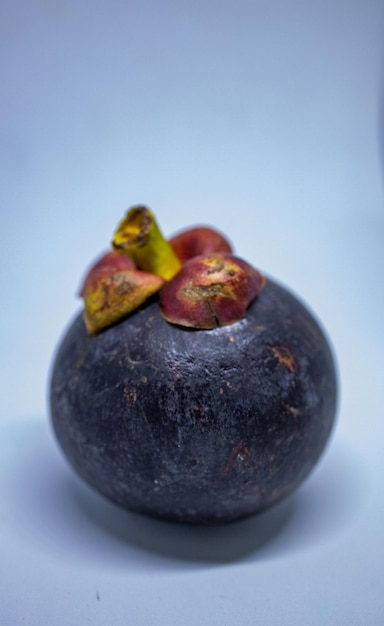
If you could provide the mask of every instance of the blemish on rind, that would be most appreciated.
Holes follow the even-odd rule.
[[[135,404],[137,400],[138,395],[136,390],[128,387],[124,387],[123,394],[124,392],[124,396],[130,403]]]
[[[235,470],[235,468],[239,469],[245,464],[249,461],[250,455],[250,450],[246,441],[240,441],[236,447],[232,451],[225,466],[222,470],[222,474],[228,476]]]
[[[285,410],[295,416],[299,414],[301,412],[297,408],[292,406],[285,403],[282,404],[284,405],[282,405],[284,409]]]
[[[290,350],[287,346],[271,346],[270,348],[274,356],[278,361],[280,365],[287,368],[292,372],[296,371],[297,366],[296,365],[296,361],[294,356]]]

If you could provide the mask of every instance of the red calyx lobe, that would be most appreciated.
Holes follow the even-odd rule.
[[[232,253],[232,247],[228,240],[220,233],[210,227],[202,226],[197,226],[181,232],[172,237],[169,242],[182,263],[197,256],[215,253]]]
[[[125,254],[113,250],[104,254],[96,261],[88,272],[80,290],[85,306],[84,317],[88,334],[92,335],[115,323],[138,308],[148,298],[160,290],[160,310],[163,317],[170,323],[197,329],[208,329],[230,324],[242,318],[247,308],[263,287],[265,279],[259,272],[243,260],[231,255],[232,247],[228,240],[214,229],[203,226],[197,226],[179,233],[170,239],[172,254],[176,253],[183,265],[176,275],[167,282],[160,276],[155,273],[137,268],[133,260]],[[155,241],[155,248],[148,246],[144,251],[151,261],[152,255],[159,252]],[[167,249],[161,246],[162,254]],[[167,263],[167,257],[161,259]]]
[[[248,306],[261,290],[265,282],[264,276],[243,260],[230,254],[218,253],[203,256],[198,256],[186,262],[176,276],[169,282],[165,284],[160,293],[160,303],[161,313],[168,322],[188,327],[203,329],[209,329],[234,323],[243,317]]]

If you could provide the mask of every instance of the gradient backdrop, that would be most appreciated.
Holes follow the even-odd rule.
[[[1,236],[0,423],[0,622],[5,626],[54,624],[171,625],[376,625],[384,623],[383,578],[383,416],[384,222],[383,197],[383,2],[378,0],[205,0],[112,1],[3,0],[0,7],[0,184]],[[329,333],[338,359],[341,387],[339,421],[332,443],[317,470],[290,504],[259,519],[216,532],[166,526],[120,512],[77,483],[56,449],[47,419],[46,384],[53,353],[64,327],[81,305],[75,294],[86,267],[108,245],[117,223],[131,204],[149,204],[167,235],[196,222],[215,225],[230,236],[238,254],[291,287],[315,310]]]

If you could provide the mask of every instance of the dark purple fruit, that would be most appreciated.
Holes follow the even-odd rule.
[[[78,474],[97,490],[123,507],[150,515],[190,523],[210,523],[227,522],[262,511],[292,493],[308,475],[325,447],[334,422],[336,405],[336,378],[333,358],[322,330],[307,309],[283,287],[268,278],[259,295],[250,305],[244,318],[232,324],[210,330],[193,330],[170,324],[160,315],[159,302],[154,298],[120,322],[88,337],[82,315],[78,316],[66,334],[57,354],[53,369],[50,393],[51,414],[55,433],[67,458]]]

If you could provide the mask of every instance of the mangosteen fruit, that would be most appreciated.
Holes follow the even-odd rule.
[[[202,226],[188,229],[168,240],[163,237],[149,208],[138,206],[130,210],[116,229],[111,249],[95,262],[84,279],[80,292],[85,304],[65,334],[55,356],[50,385],[51,420],[59,444],[72,467],[92,487],[122,507],[148,515],[186,523],[211,524],[233,521],[259,512],[287,497],[302,483],[317,462],[329,438],[335,418],[337,389],[334,358],[323,330],[308,308],[285,287],[233,254],[231,243],[213,228]]]

